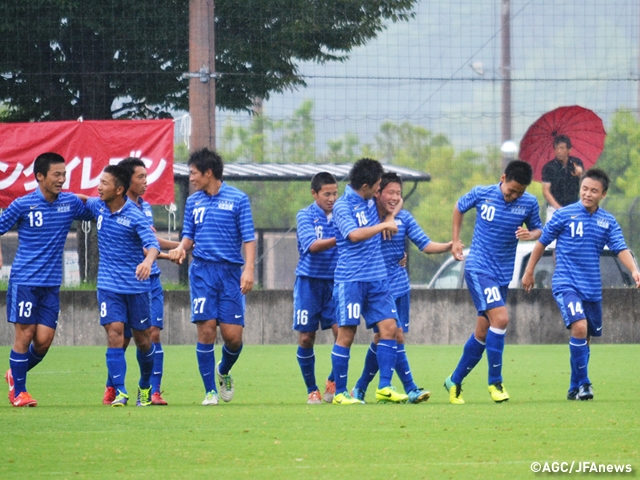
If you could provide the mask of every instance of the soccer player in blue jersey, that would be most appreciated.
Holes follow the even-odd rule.
[[[161,382],[163,373],[164,355],[160,335],[164,325],[164,297],[162,285],[160,279],[160,269],[155,261],[149,278],[150,284],[150,300],[151,308],[150,329],[151,341],[155,348],[153,371],[151,377],[151,405],[167,405],[161,394]],[[144,163],[140,158],[128,157],[118,164],[128,170],[131,182],[126,196],[140,209],[153,231],[155,231],[153,221],[153,212],[150,204],[144,200],[142,196],[147,190],[147,171]],[[108,378],[103,398],[103,404],[110,404],[114,401],[117,394],[111,378]],[[160,248],[167,250],[177,247],[179,242],[167,240],[156,235]],[[125,341],[124,348],[128,347],[130,331],[125,330]]]
[[[138,407],[151,405],[151,386],[150,379],[153,369],[155,350],[150,337],[150,276],[154,262],[159,252],[159,245],[147,220],[140,210],[126,195],[130,182],[130,174],[124,166],[110,165],[103,170],[98,187],[99,198],[87,198],[86,205],[97,220],[98,245],[100,255],[98,271],[97,293],[101,325],[105,328],[108,344],[106,359],[108,374],[116,391],[116,396],[111,405],[117,407],[126,405],[129,397],[125,386],[126,364],[124,345],[125,325],[131,329],[137,349],[137,359],[140,369],[137,402]]]
[[[391,236],[399,231],[393,217],[401,209],[402,201],[381,223],[374,198],[379,189],[384,167],[375,160],[364,158],[356,162],[349,173],[350,183],[334,206],[333,215],[336,232],[336,240],[339,256],[334,276],[334,287],[333,294],[338,324],[338,336],[332,351],[332,362],[337,391],[332,403],[345,405],[365,403],[350,396],[347,387],[347,379],[350,351],[361,315],[365,320],[367,328],[377,327],[380,334],[377,351],[377,357],[380,373],[376,399],[380,402],[405,403],[408,399],[407,395],[396,392],[390,383],[397,356],[396,333],[397,314],[395,303],[390,291],[381,250],[382,233]]]
[[[90,220],[92,215],[75,195],[61,191],[66,179],[64,158],[56,153],[48,152],[37,156],[34,165],[34,174],[38,185],[35,191],[13,201],[0,218],[0,235],[6,233],[13,225],[18,224],[19,247],[12,266],[7,294],[7,321],[14,324],[15,332],[14,344],[9,356],[10,369],[4,374],[9,386],[9,400],[14,407],[36,407],[37,401],[27,392],[26,385],[27,372],[39,364],[47,353],[54,338],[60,309],[59,290],[62,280],[62,258],[64,245],[73,220]]]
[[[335,383],[332,371],[326,381],[324,393],[322,397],[316,383],[314,346],[317,328],[332,329],[335,338],[338,332],[333,299],[334,273],[338,257],[332,213],[338,190],[335,178],[329,172],[318,172],[311,180],[311,191],[315,202],[300,210],[297,215],[297,241],[300,258],[296,270],[296,279],[294,287],[294,300],[293,329],[299,332],[299,344],[297,352],[297,359],[307,388],[308,398],[307,403],[312,404],[331,403],[335,393]]]
[[[429,399],[430,392],[417,386],[414,381],[406,354],[404,335],[409,331],[410,315],[410,290],[409,277],[406,269],[399,264],[405,255],[405,242],[407,238],[421,251],[427,254],[443,253],[451,250],[452,242],[443,243],[433,242],[424,232],[410,213],[406,210],[402,210],[394,217],[399,232],[390,238],[382,241],[381,248],[387,273],[391,293],[394,298],[399,321],[396,331],[397,357],[394,369],[402,382],[410,403],[420,403]],[[379,216],[381,220],[393,212],[402,199],[402,178],[395,172],[385,172],[382,176],[379,192],[375,196]],[[351,393],[354,398],[364,401],[366,391],[369,384],[378,371],[377,354],[377,345],[380,337],[377,331],[366,355],[364,370]]]
[[[242,351],[242,336],[244,325],[245,303],[244,296],[252,289],[254,281],[255,236],[249,200],[247,194],[223,182],[223,161],[217,153],[206,148],[195,152],[189,157],[190,180],[196,192],[187,198],[183,223],[183,237],[179,246],[169,252],[171,260],[181,264],[188,250],[193,247],[193,260],[189,268],[192,322],[196,324],[198,340],[196,351],[199,368],[206,392],[202,405],[218,405],[217,377],[220,398],[226,402],[232,401],[234,393],[234,382],[229,372]],[[216,367],[214,353],[218,325],[224,342],[221,360]],[[240,253],[244,245],[246,263]]]
[[[463,260],[463,245],[460,240],[460,231],[465,213],[474,207],[477,211],[475,226],[469,254],[465,266],[465,279],[478,314],[475,331],[465,344],[462,357],[453,373],[445,381],[445,387],[448,391],[451,404],[464,404],[461,394],[462,381],[481,359],[485,349],[487,353],[489,393],[493,401],[497,403],[509,400],[509,396],[502,382],[502,361],[506,330],[509,321],[506,305],[508,288],[513,272],[518,240],[537,240],[542,232],[537,199],[525,191],[532,180],[532,169],[528,163],[517,160],[509,163],[497,185],[475,187],[458,200],[453,215],[452,254],[456,260]],[[522,228],[523,222],[528,228]]]
[[[580,185],[580,200],[557,211],[546,225],[540,238],[535,246],[522,279],[522,285],[528,293],[534,286],[534,270],[547,245],[556,239],[556,267],[552,282],[552,291],[566,326],[570,331],[569,345],[571,373],[570,384],[567,396],[568,400],[591,400],[595,396],[588,374],[588,366],[590,355],[590,338],[602,336],[602,287],[600,269],[600,255],[605,246],[615,253],[632,275],[637,287],[640,287],[640,273],[633,257],[625,243],[621,229],[614,217],[598,206],[600,202],[606,195],[610,181],[608,175],[600,169],[592,168],[583,175]]]

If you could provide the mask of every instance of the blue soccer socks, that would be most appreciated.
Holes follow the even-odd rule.
[[[486,348],[488,364],[488,384],[493,385],[498,382],[502,382],[502,364],[505,341],[506,330],[493,327],[490,327],[487,333],[486,340]]]
[[[221,375],[227,375],[231,369],[238,359],[243,347],[242,343],[237,350],[233,350],[229,349],[226,345],[223,345],[222,350],[222,357],[218,370]]]
[[[110,378],[114,388],[125,394],[127,393],[125,386],[126,370],[127,369],[125,356],[125,352],[123,348],[107,348],[106,355],[106,361],[109,378]]]
[[[570,337],[570,343],[569,341],[572,370],[572,379],[575,374],[575,380],[579,386],[591,383],[588,377],[588,371],[589,349],[588,344],[586,339],[579,339],[574,337]]]
[[[139,387],[142,390],[147,390],[151,387],[150,380],[153,370],[154,361],[155,353],[155,344],[152,343],[150,348],[145,353],[138,349],[136,351],[136,355],[140,370],[140,374]]]
[[[404,389],[407,394],[412,391],[418,388],[413,379],[406,352],[404,344],[398,344],[397,353],[397,357],[395,366],[395,370],[403,385]]]
[[[347,391],[347,383],[348,367],[350,355],[350,350],[351,349],[334,344],[332,351],[332,363],[336,386],[336,394],[341,394]]]
[[[359,389],[365,392],[378,371],[377,346],[376,344],[372,342],[367,351],[363,371],[360,377],[356,383],[355,388]]]
[[[22,392],[26,392],[26,378],[28,369],[29,353],[17,353],[12,349],[10,353],[9,361],[12,375],[14,380],[14,397],[18,397]]]
[[[30,370],[40,363],[43,359],[46,354],[41,355],[35,351],[35,349],[33,343],[31,343],[28,350],[28,370]]]
[[[378,389],[383,389],[390,386],[394,368],[396,364],[397,356],[397,343],[395,339],[382,339],[378,342],[377,357],[379,368],[379,385]]]
[[[154,343],[155,351],[153,365],[153,370],[151,376],[151,385],[152,389],[151,392],[152,394],[160,392],[161,383],[163,374],[164,352],[161,343]]]
[[[217,392],[217,390],[214,372],[215,368],[215,363],[214,344],[203,344],[198,342],[196,346],[196,352],[199,369],[205,388],[205,392],[210,392],[212,391]]]
[[[316,384],[315,371],[315,356],[313,348],[304,348],[298,345],[297,354],[297,359],[307,390],[308,394],[319,389]]]
[[[451,376],[451,380],[453,384],[460,385],[464,379],[477,364],[481,359],[485,349],[485,344],[475,338],[474,334],[472,334],[466,343],[463,349],[463,354],[455,370]]]

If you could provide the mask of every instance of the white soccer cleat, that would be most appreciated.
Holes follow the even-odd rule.
[[[219,391],[219,395],[222,400],[226,402],[230,402],[233,398],[234,394],[234,383],[232,378],[230,374],[222,375],[219,371],[219,366],[221,362],[216,365],[216,375],[218,382]]]

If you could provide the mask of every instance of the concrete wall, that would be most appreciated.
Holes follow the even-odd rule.
[[[413,290],[412,295],[411,330],[407,336],[407,344],[463,344],[473,331],[476,315],[467,290]],[[550,290],[537,290],[528,295],[522,290],[513,290],[509,292],[508,307],[511,320],[506,341],[513,344],[541,344],[564,343],[569,338]],[[297,342],[297,334],[291,330],[292,318],[292,292],[285,290],[264,290],[251,292],[247,297],[245,344],[293,344]],[[55,345],[105,345],[105,335],[99,321],[96,293],[88,291],[61,291],[61,312]],[[603,335],[599,343],[640,343],[640,291],[632,289],[606,289],[603,300]],[[190,322],[190,308],[189,293],[182,291],[165,292],[165,329],[162,336],[164,344],[196,344],[196,329]],[[0,292],[0,345],[11,345],[13,341],[13,327],[6,322],[6,292]],[[364,328],[360,328],[356,337],[356,343],[369,343],[372,334]],[[317,343],[333,343],[330,332],[318,332]]]

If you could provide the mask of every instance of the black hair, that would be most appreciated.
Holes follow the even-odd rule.
[[[378,161],[368,158],[360,158],[353,166],[349,174],[350,185],[354,190],[358,190],[365,184],[372,188],[378,181],[384,172],[382,165]]]
[[[103,172],[108,173],[114,177],[116,188],[122,186],[124,189],[123,193],[123,197],[126,197],[126,194],[130,186],[131,175],[129,173],[128,169],[120,165],[109,165],[104,168]]]
[[[51,164],[65,163],[64,158],[60,155],[56,153],[52,152],[46,152],[36,157],[34,167],[34,175],[37,181],[37,173],[41,173],[45,178],[50,168]]]
[[[514,160],[507,164],[504,173],[506,182],[513,181],[525,186],[531,185],[533,174],[532,168],[530,164],[521,160]]]
[[[144,162],[140,158],[134,157],[128,157],[117,164],[124,168],[128,171],[130,179],[132,177],[137,167],[142,167],[146,169]]]
[[[311,184],[311,190],[316,193],[320,192],[320,191],[324,185],[329,185],[338,184],[334,176],[328,172],[319,172],[312,177]]]
[[[608,190],[610,182],[610,179],[608,175],[604,170],[597,168],[591,168],[584,173],[581,179],[581,183],[586,178],[590,178],[594,180],[598,181],[602,184],[603,192],[605,194]]]
[[[387,185],[391,183],[398,183],[402,189],[403,182],[399,174],[392,172],[385,171],[381,178],[380,189],[381,193]]]
[[[187,163],[189,166],[193,165],[204,175],[207,170],[211,170],[214,177],[218,180],[222,180],[223,174],[223,160],[217,152],[206,148],[204,148],[192,153]]]
[[[567,148],[567,149],[571,149],[572,147],[571,141],[569,137],[561,134],[562,135],[556,135],[554,138],[554,143],[553,141],[554,149],[558,144],[562,143],[565,143]]]

